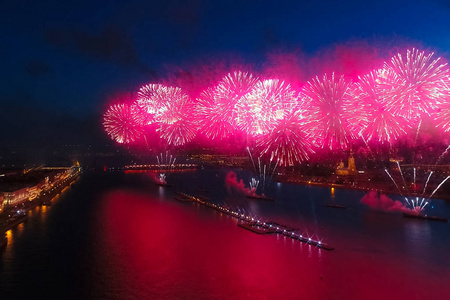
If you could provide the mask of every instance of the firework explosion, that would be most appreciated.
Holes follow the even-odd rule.
[[[341,75],[338,79],[333,72],[330,79],[325,73],[322,80],[317,77],[309,82],[307,84],[303,91],[303,96],[306,101],[310,103],[310,118],[315,121],[316,143],[320,145],[324,148],[334,149],[338,148],[347,148],[349,140],[352,136],[349,120],[353,118],[353,112],[352,110],[349,84]]]
[[[197,129],[197,125],[188,119],[194,115],[194,104],[186,94],[179,88],[166,86],[159,84],[150,84],[141,88],[138,94],[137,105],[151,117],[147,119],[152,120],[159,125],[158,132],[160,132],[160,137],[167,141],[168,145],[181,146],[190,141],[195,137]]]
[[[108,135],[115,141],[119,143],[127,144],[135,141],[140,138],[144,131],[140,121],[140,115],[138,111],[131,106],[124,104],[117,104],[110,106],[103,116],[103,125]]]
[[[443,81],[443,87],[441,90],[441,100],[439,103],[438,108],[435,114],[436,118],[437,126],[441,128],[446,132],[450,131],[450,76],[447,76]]]
[[[198,131],[211,140],[221,140],[243,132],[248,136],[247,143],[256,140],[259,154],[284,166],[295,164],[306,159],[319,148],[333,149],[346,149],[353,140],[362,138],[365,142],[392,143],[408,134],[414,122],[421,124],[424,116],[434,118],[438,127],[445,131],[450,131],[450,80],[446,64],[440,59],[417,49],[407,50],[406,55],[397,54],[379,70],[375,70],[352,81],[334,74],[314,78],[305,84],[299,92],[294,91],[288,83],[278,79],[259,79],[249,73],[238,71],[229,73],[220,80],[217,85],[206,89],[194,100],[179,88],[154,83],[143,86],[139,91],[136,101],[131,104],[119,104],[111,106],[104,115],[104,127],[109,136],[118,143],[130,143],[137,140],[145,131],[154,130],[168,145],[181,146],[194,140]]]
[[[296,101],[294,90],[286,82],[275,79],[270,79],[258,82],[250,92],[242,97],[236,104],[234,108],[236,115],[236,123],[239,128],[251,136],[255,136],[268,133],[273,129],[276,122],[284,118],[286,114],[290,112],[294,108]]]
[[[239,71],[230,73],[221,80],[217,86],[208,89],[202,92],[198,100],[200,104],[199,121],[201,125],[201,130],[209,139],[222,139],[231,136],[236,130],[235,122],[236,118],[235,110],[235,106],[239,99],[253,88],[258,80],[252,74]]]
[[[313,153],[312,146],[309,140],[308,131],[308,124],[305,124],[305,119],[301,117],[300,113],[298,111],[290,114],[283,119],[278,121],[274,128],[271,132],[260,138],[258,142],[258,146],[261,150],[261,156],[268,154],[270,155],[270,161],[277,161],[280,166],[290,166],[297,162],[300,162],[309,158],[309,154]]]
[[[181,119],[169,124],[161,124],[160,128],[157,129],[158,132],[160,132],[160,137],[167,141],[168,144],[176,146],[180,146],[185,144],[191,141],[196,135],[197,130],[197,126],[192,122],[187,119]]]
[[[406,58],[399,54],[391,59],[390,63],[385,64],[386,69],[392,69],[395,75],[393,79],[390,83],[393,89],[393,94],[388,99],[389,110],[396,116],[401,116],[409,120],[419,119],[424,115],[431,115],[436,109],[443,95],[442,91],[445,90],[444,80],[448,71],[446,68],[447,63],[442,63],[440,58],[432,60],[433,52],[425,56],[425,52],[414,49],[407,51]]]
[[[138,94],[137,104],[142,109],[154,117],[155,121],[160,123],[171,124],[188,116],[193,105],[189,98],[180,88],[167,86],[160,84],[150,84],[141,88]]]
[[[406,130],[410,127],[406,119],[400,116],[394,116],[387,108],[387,101],[391,96],[393,92],[392,87],[389,83],[393,77],[393,73],[391,69],[379,69],[361,77],[355,85],[353,92],[354,96],[354,111],[356,112],[351,122],[362,125],[362,129],[359,132],[366,140],[371,141],[386,142],[391,143],[400,136],[406,134]],[[358,128],[353,129],[358,132]]]

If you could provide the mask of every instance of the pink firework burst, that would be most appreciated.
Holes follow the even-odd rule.
[[[442,96],[439,101],[438,108],[435,114],[435,118],[436,120],[437,126],[447,132],[450,131],[450,76],[447,76],[443,83],[441,92]]]
[[[155,122],[154,115],[149,113],[145,110],[141,108],[142,107],[138,105],[137,102],[135,102],[131,105],[131,109],[135,115],[136,120],[139,125],[144,126],[152,124]]]
[[[233,134],[236,129],[234,122],[236,118],[234,108],[237,102],[241,97],[249,92],[257,82],[257,79],[252,74],[244,72],[239,71],[230,73],[221,80],[217,86],[208,89],[202,92],[198,100],[200,104],[199,109],[201,130],[208,138],[215,139],[222,139],[228,137]]]
[[[260,156],[267,154],[270,154],[270,161],[274,160],[278,162],[278,165],[285,166],[291,166],[304,160],[308,159],[310,154],[314,152],[310,140],[309,122],[301,115],[300,110],[288,114],[285,118],[277,121],[273,130],[259,139],[257,145],[261,150]]]
[[[190,102],[190,98],[180,88],[167,86],[160,84],[150,84],[141,88],[138,94],[137,104],[142,109],[152,116],[154,116],[155,121],[168,124],[172,124],[184,116],[184,110],[192,105]]]
[[[110,106],[103,116],[103,125],[108,135],[114,140],[119,143],[127,144],[135,141],[140,138],[144,131],[143,127],[140,123],[139,118],[137,111],[130,106],[126,104],[116,104],[111,106]]]
[[[194,122],[189,121],[187,118],[185,118],[176,121],[170,124],[162,123],[160,127],[156,130],[160,132],[160,137],[167,141],[171,145],[177,146],[181,146],[191,141],[196,135],[197,131],[197,127]]]
[[[254,87],[250,92],[239,99],[234,108],[234,112],[236,115],[236,123],[238,128],[244,131],[251,136],[255,136],[268,133],[273,129],[277,121],[282,119],[294,108],[296,101],[296,94],[289,84],[277,79],[270,79],[268,80],[258,81]]]
[[[194,120],[196,117],[196,112],[194,104],[191,100],[188,95],[183,92],[180,88],[167,86],[159,84],[151,84],[142,87],[139,93],[137,102],[140,107],[149,114],[153,116],[155,121],[159,124],[158,132],[160,133],[160,137],[166,140],[169,144],[177,146],[182,145],[190,141],[195,137],[198,127]]]
[[[354,118],[354,114],[351,95],[349,87],[349,83],[345,81],[343,76],[338,77],[333,73],[330,79],[325,73],[322,80],[317,77],[306,84],[301,94],[305,101],[309,102],[309,116],[314,123],[311,123],[314,128],[315,143],[324,148],[334,149],[337,148],[347,148],[349,140],[353,135],[350,128],[350,120]]]
[[[355,101],[353,104],[356,112],[350,122],[354,124],[359,124],[363,129],[355,128],[366,140],[391,143],[400,136],[406,134],[406,130],[410,128],[409,122],[401,116],[396,116],[387,109],[387,99],[391,98],[394,91],[391,84],[394,75],[392,70],[383,68],[372,72],[366,75],[359,77],[359,81],[355,85],[353,92]]]
[[[388,100],[388,109],[395,115],[401,116],[409,120],[419,119],[424,115],[431,115],[437,107],[437,104],[442,96],[443,85],[447,72],[446,63],[442,62],[441,58],[432,59],[434,52],[427,55],[423,52],[413,48],[412,50],[407,50],[406,58],[399,54],[392,58],[390,63],[385,64],[386,69],[392,68],[394,75],[392,82],[394,92]]]

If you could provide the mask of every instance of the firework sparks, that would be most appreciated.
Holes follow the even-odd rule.
[[[140,138],[144,131],[143,127],[141,126],[139,114],[133,107],[126,104],[117,104],[110,106],[103,116],[103,125],[108,135],[115,141],[119,143],[127,144],[135,141]]]
[[[230,73],[221,80],[217,86],[208,89],[202,92],[198,100],[200,104],[199,110],[200,110],[199,118],[202,129],[201,130],[208,138],[215,139],[222,139],[228,137],[233,134],[236,129],[235,124],[236,115],[234,109],[237,102],[241,97],[249,92],[253,88],[257,81],[256,77],[249,73],[239,71],[237,72]]]
[[[150,84],[141,88],[138,94],[137,105],[149,114],[154,117],[155,121],[160,123],[171,124],[185,117],[189,117],[193,106],[193,104],[188,96],[180,88],[167,86],[160,84]]]
[[[186,119],[181,119],[169,124],[161,124],[160,128],[157,129],[158,132],[160,132],[160,137],[167,141],[168,144],[176,146],[181,146],[193,140],[196,135],[197,131],[197,125],[194,123]]]
[[[306,84],[302,93],[306,101],[310,103],[309,109],[311,113],[310,118],[316,122],[314,129],[316,137],[316,143],[322,146],[330,149],[341,148],[346,148],[352,135],[348,120],[352,118],[353,113],[351,104],[351,97],[349,87],[349,83],[345,81],[343,76],[338,78],[333,72],[330,79],[325,73],[322,80],[317,77]]]
[[[361,77],[355,85],[353,93],[355,95],[354,110],[357,111],[349,121],[353,124],[357,124],[362,126],[362,130],[354,126],[353,127],[355,131],[360,131],[363,136],[368,140],[391,143],[406,133],[406,129],[410,127],[406,119],[400,116],[396,116],[387,109],[387,101],[393,92],[390,82],[394,76],[391,69],[379,69]]]
[[[261,137],[258,142],[258,146],[262,149],[260,155],[270,154],[270,160],[276,161],[282,166],[290,166],[296,163],[300,162],[309,158],[309,154],[313,153],[312,147],[308,130],[308,126],[306,126],[305,121],[298,112],[291,114],[285,118],[277,122],[274,129],[269,133]]]
[[[276,121],[283,119],[286,114],[292,110],[296,102],[294,90],[286,82],[275,79],[259,81],[251,91],[240,99],[235,105],[236,121],[238,128],[244,131],[251,136],[255,136],[268,133],[273,129]]]
[[[431,115],[436,109],[441,97],[443,96],[442,91],[448,70],[444,67],[448,64],[442,62],[441,58],[432,59],[434,52],[427,55],[423,52],[413,48],[412,50],[407,50],[406,58],[399,54],[391,59],[390,63],[385,64],[386,69],[392,69],[395,75],[391,83],[393,87],[393,96],[388,98],[389,109],[394,115],[401,116],[409,120],[419,119],[424,115]]]

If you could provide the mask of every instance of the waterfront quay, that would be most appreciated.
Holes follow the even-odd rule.
[[[78,165],[65,168],[45,168],[41,167],[37,170],[25,170],[9,179],[2,181],[0,187],[6,191],[1,192],[0,205],[0,240],[5,241],[4,237],[6,232],[16,226],[28,219],[28,211],[33,209],[39,205],[50,206],[53,198],[62,193],[72,184],[78,179],[82,171]],[[31,172],[35,172],[33,176],[23,176]]]
[[[213,209],[220,212],[228,215],[238,220],[238,226],[259,234],[279,234],[292,239],[320,248],[327,250],[334,250],[334,247],[320,241],[296,232],[299,229],[290,228],[284,225],[269,221],[265,222],[246,214],[235,211],[227,207],[209,202],[206,198],[198,197],[179,192],[175,193],[180,197],[175,197],[175,199],[181,202],[193,202]]]

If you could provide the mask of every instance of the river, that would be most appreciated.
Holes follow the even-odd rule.
[[[30,217],[26,222],[7,232],[8,245],[1,255],[0,268],[0,299],[384,299],[444,299],[450,295],[450,224],[403,218],[401,214],[373,211],[360,202],[365,192],[288,184],[269,181],[263,192],[277,201],[252,200],[225,186],[226,169],[171,173],[168,178],[171,188],[154,185],[147,173],[99,173],[83,174],[80,179],[56,199],[50,207],[38,207],[29,212]],[[236,226],[237,221],[231,217],[197,204],[179,202],[173,199],[175,190],[206,197],[219,204],[224,204],[265,221],[272,221],[298,228],[300,232],[333,246],[336,250],[328,251],[279,235],[260,235]],[[440,200],[433,200],[429,209],[432,214],[450,217],[450,203]],[[240,170],[234,172],[248,184],[250,173]],[[346,205],[349,209],[337,209],[324,206],[329,202]]]

